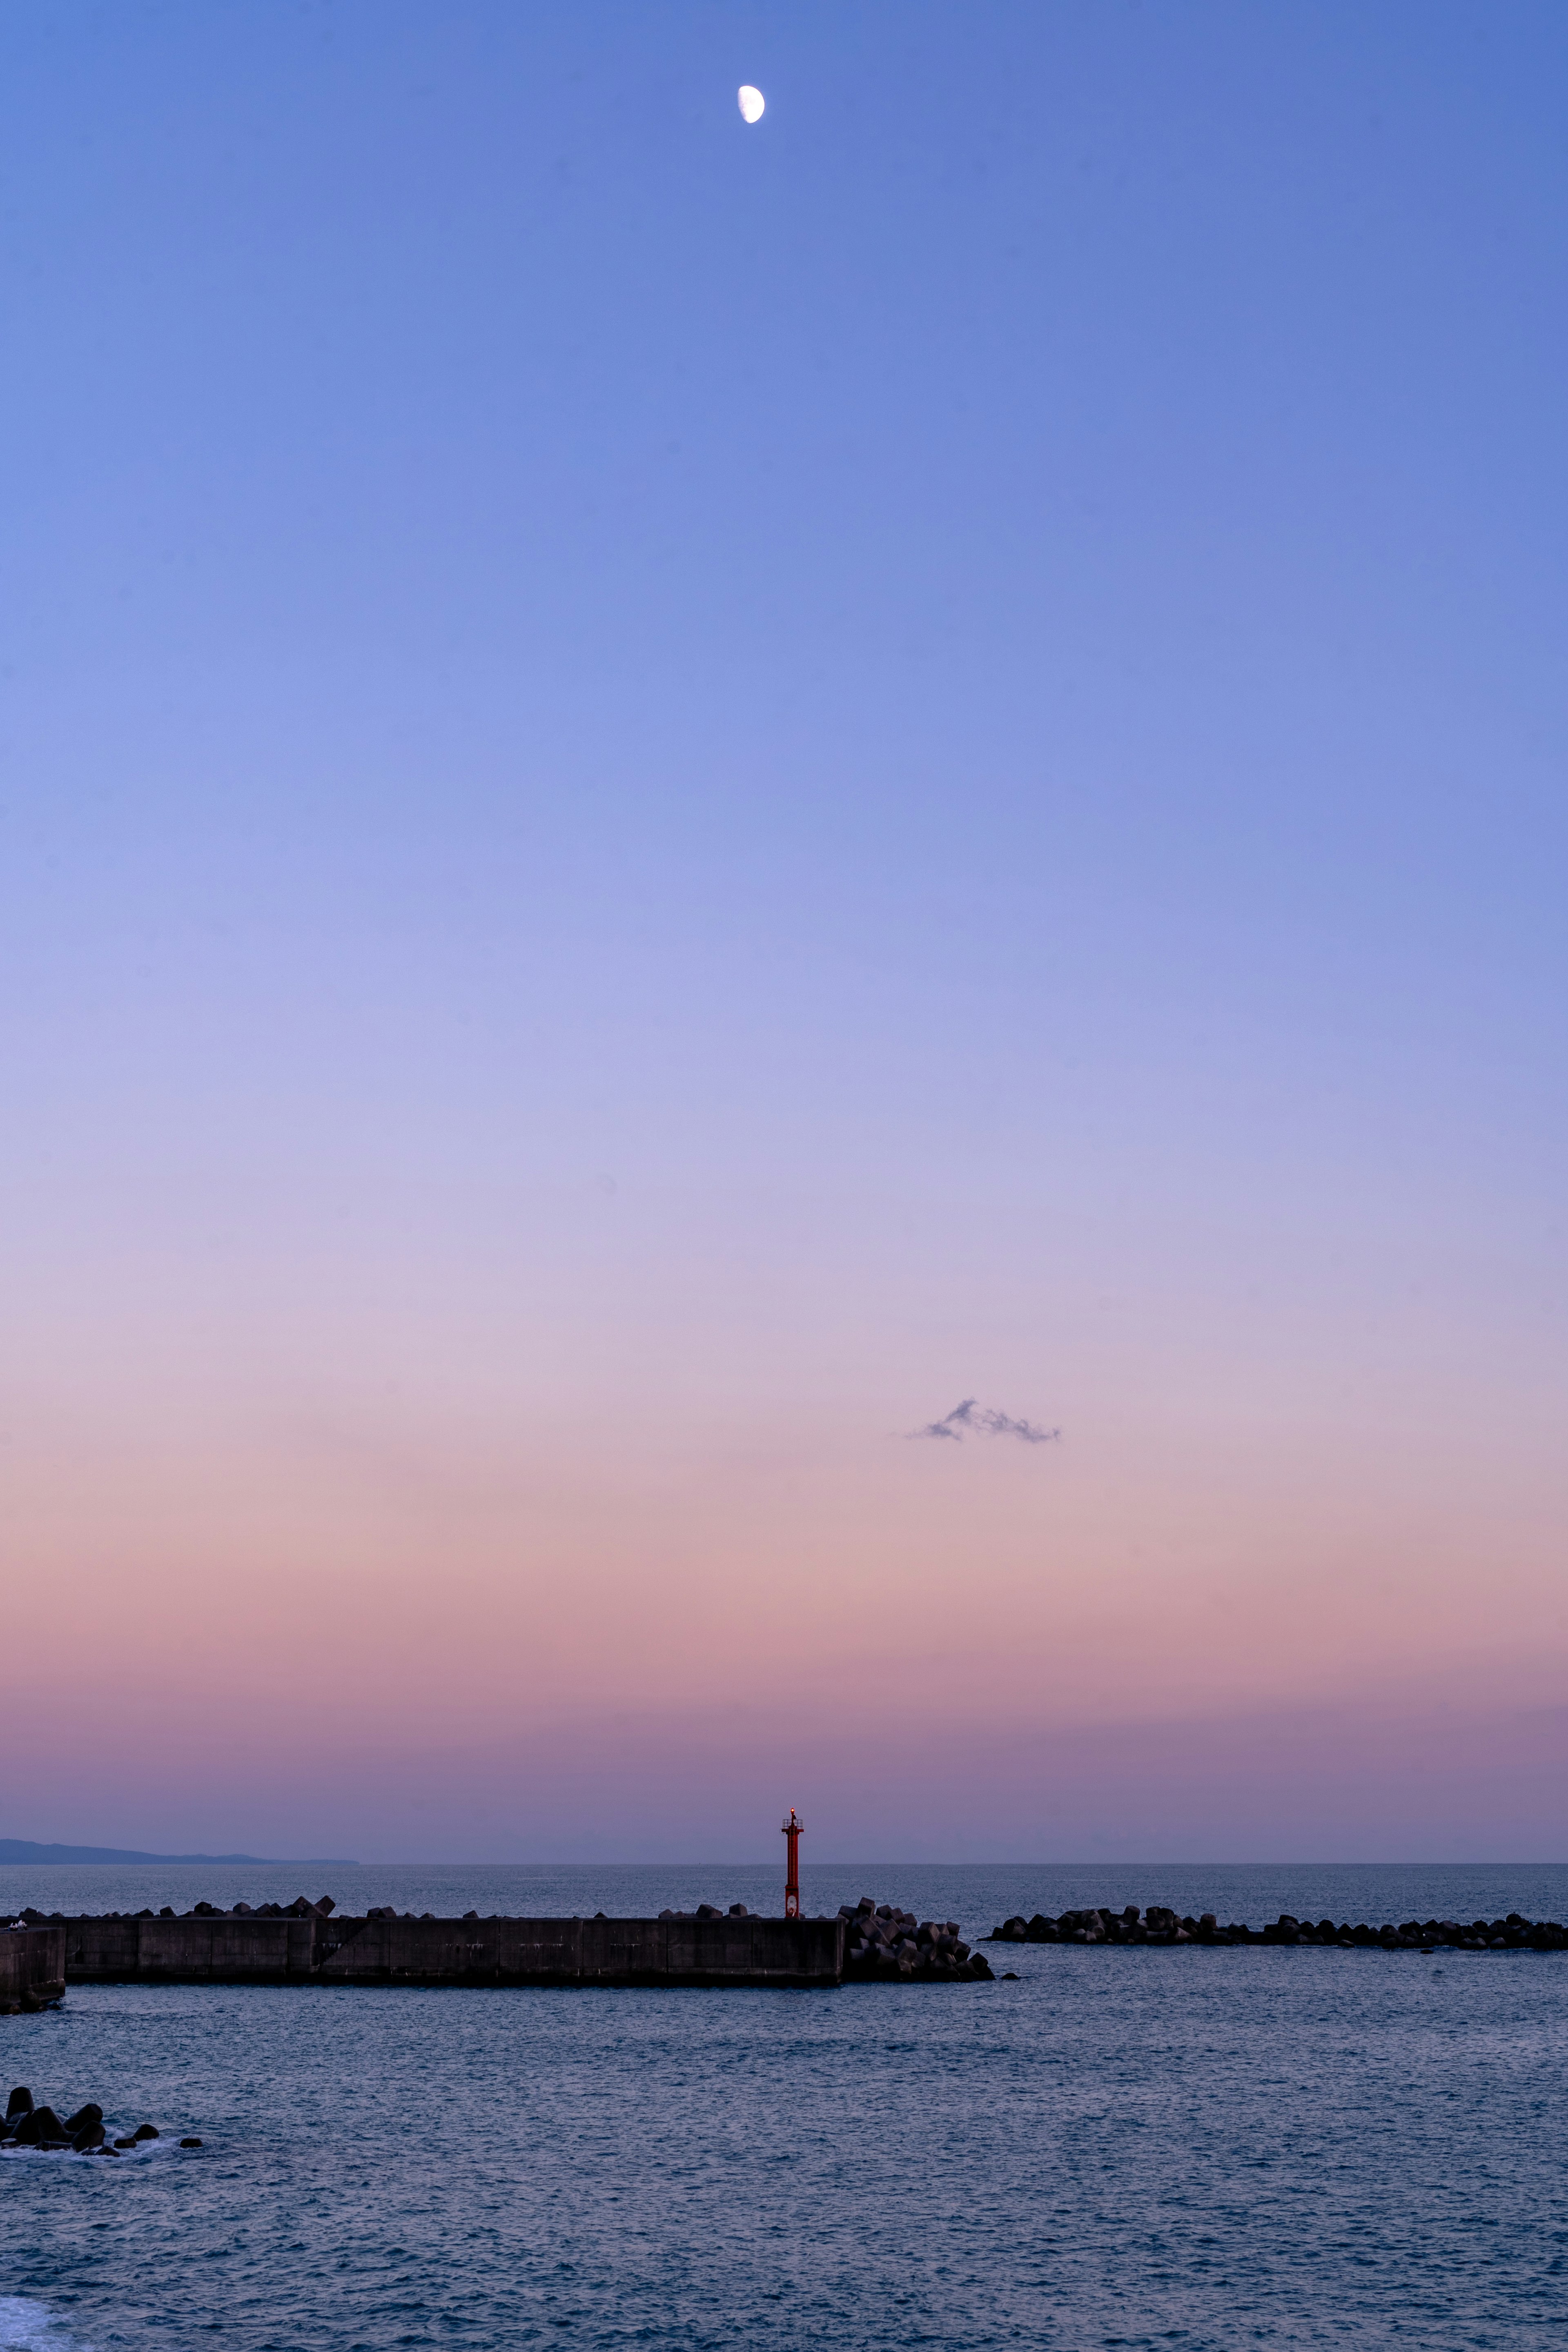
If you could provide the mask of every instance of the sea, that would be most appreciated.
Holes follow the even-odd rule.
[[[789,1991],[72,1987],[58,2011],[0,2019],[0,2074],[65,2112],[93,2098],[114,2126],[155,2122],[161,2138],[118,2160],[0,2150],[0,2347],[38,2351],[505,2352],[521,2346],[819,2352],[955,2347],[1559,2347],[1568,2333],[1568,1954],[994,1947],[1016,1980]],[[829,1913],[865,1894],[983,1934],[1012,1913],[1132,1902],[1239,1919],[1568,1916],[1568,1868],[878,1864],[805,1870],[805,1908]],[[778,1868],[289,1866],[0,1869],[0,1907],[104,1911],[332,1895],[341,1909],[635,1916],[707,1901],[782,1911]]]

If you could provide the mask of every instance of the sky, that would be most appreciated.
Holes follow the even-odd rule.
[[[1564,1165],[1568,18],[1558,5],[1015,0],[513,5],[511,0],[0,0],[0,1704],[7,1756],[0,1834],[151,1848],[439,1860],[766,1859],[794,1803],[817,1859],[1565,1860]]]

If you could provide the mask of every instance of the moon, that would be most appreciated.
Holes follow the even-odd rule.
[[[760,89],[752,85],[742,85],[738,91],[739,109],[745,122],[750,125],[757,122],[764,112],[765,100]]]

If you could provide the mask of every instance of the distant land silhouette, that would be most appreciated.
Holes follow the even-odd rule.
[[[18,1839],[0,1839],[0,1864],[53,1865],[57,1864],[264,1864],[280,1866],[359,1866],[350,1859],[342,1857],[270,1858],[241,1853],[216,1854],[196,1853],[169,1854],[95,1846],[42,1843]]]

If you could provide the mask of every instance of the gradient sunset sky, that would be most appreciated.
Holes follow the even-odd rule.
[[[1303,5],[426,0],[15,0],[0,8],[0,1685],[5,1835],[149,1847],[428,1859],[774,1858],[781,1810],[800,1806],[811,1858],[1566,1859],[1564,1199],[1568,11],[1552,5]]]

